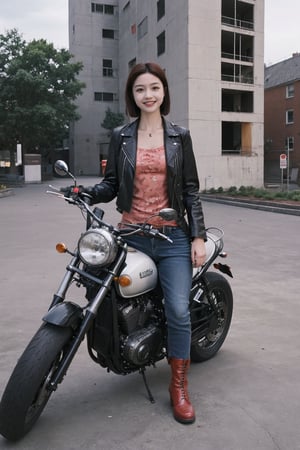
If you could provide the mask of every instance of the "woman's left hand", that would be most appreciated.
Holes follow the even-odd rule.
[[[200,238],[194,238],[191,244],[191,257],[193,265],[196,268],[201,266],[204,265],[206,257],[206,251],[204,239]]]

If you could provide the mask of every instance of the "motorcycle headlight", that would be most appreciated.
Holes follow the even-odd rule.
[[[110,264],[116,256],[117,252],[117,245],[115,241],[114,236],[105,229],[94,229],[90,230],[83,234],[79,240],[78,245],[79,254],[82,261],[88,265],[95,266],[102,266]]]

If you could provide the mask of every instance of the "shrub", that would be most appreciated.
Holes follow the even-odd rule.
[[[280,199],[285,199],[286,197],[286,192],[281,192],[283,191],[274,193],[274,197]]]
[[[288,199],[295,201],[300,201],[300,191],[291,191],[293,192],[288,192]]]
[[[263,194],[263,198],[267,200],[274,200],[274,193],[270,193],[272,192],[265,191]]]
[[[229,187],[229,188],[227,192],[231,194],[235,194],[237,191],[237,187],[236,186],[233,186]]]
[[[255,196],[253,197],[260,198],[264,198],[265,193],[266,191],[262,189],[256,189],[253,194]]]

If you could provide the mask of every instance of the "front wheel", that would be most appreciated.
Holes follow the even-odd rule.
[[[230,286],[226,279],[220,274],[213,272],[207,272],[205,275],[208,293],[200,283],[193,286],[191,293],[191,307],[190,305],[191,317],[192,337],[190,357],[193,362],[201,362],[212,358],[218,351],[221,347],[228,333],[231,322],[233,306],[233,298]]]
[[[49,399],[52,393],[49,387],[49,383],[59,364],[63,356],[66,345],[70,340],[72,335],[72,330],[68,328],[62,328],[49,324],[43,324],[34,336],[23,353],[16,366],[9,380],[1,400],[0,407],[0,433],[8,440],[15,441],[24,436],[33,426],[41,414]]]

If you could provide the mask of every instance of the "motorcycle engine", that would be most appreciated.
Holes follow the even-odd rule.
[[[121,334],[121,351],[124,361],[135,366],[143,366],[159,360],[163,357],[163,331],[161,326],[163,313],[149,298],[149,296],[145,297],[141,297],[128,300],[119,306],[118,316]]]

